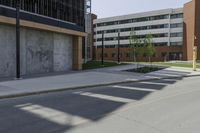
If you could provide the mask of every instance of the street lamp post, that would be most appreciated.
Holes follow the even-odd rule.
[[[21,4],[20,0],[17,0],[16,3],[16,79],[20,79],[20,2]]]
[[[120,64],[120,30],[118,30],[118,64]]]
[[[102,33],[102,51],[101,56],[102,60],[101,58],[102,67],[104,64],[104,30]]]

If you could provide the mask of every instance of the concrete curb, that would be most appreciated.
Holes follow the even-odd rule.
[[[65,88],[56,89],[48,90],[33,92],[26,92],[17,94],[13,94],[9,95],[0,96],[0,100],[4,99],[8,99],[22,97],[34,95],[46,94],[51,93],[57,92],[68,91],[76,90],[94,87],[101,87],[106,86],[119,84],[126,83],[132,83],[143,82],[156,80],[169,79],[185,78],[192,77],[199,77],[200,75],[200,74],[198,75],[189,75],[174,77],[176,76],[172,77],[168,77],[154,78],[141,80],[129,81],[124,81],[109,83],[95,85],[79,86],[75,87]]]

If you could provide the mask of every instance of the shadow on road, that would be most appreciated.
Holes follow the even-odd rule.
[[[105,118],[111,113],[127,104],[131,102],[136,102],[143,99],[150,94],[163,89],[167,86],[174,84],[178,81],[182,80],[182,78],[178,78],[176,79],[156,80],[145,82],[122,84],[114,86],[91,88],[83,90],[79,90],[70,92],[63,92],[47,94],[40,95],[36,96],[26,97],[8,100],[4,100],[0,101],[0,121],[1,125],[0,130],[1,133],[18,133],[49,133],[54,132],[59,133],[66,132],[73,128],[77,127],[78,125],[83,124],[89,122],[96,122]],[[181,74],[180,72],[177,73]]]

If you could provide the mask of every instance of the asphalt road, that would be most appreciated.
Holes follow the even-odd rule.
[[[61,92],[30,96],[18,98],[0,100],[0,133],[200,133],[200,77],[192,77],[194,78],[157,80],[146,82],[119,84],[112,86],[108,86],[78,90]]]

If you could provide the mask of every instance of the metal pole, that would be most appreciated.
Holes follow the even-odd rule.
[[[15,1],[17,2],[16,5],[16,79],[20,79],[20,0]]]
[[[197,59],[197,46],[194,46],[193,49],[193,71],[196,71]]]
[[[101,55],[102,59],[101,62],[102,60],[102,65],[104,65],[104,31],[102,34],[102,54]]]
[[[120,31],[118,31],[118,64],[120,64]]]

